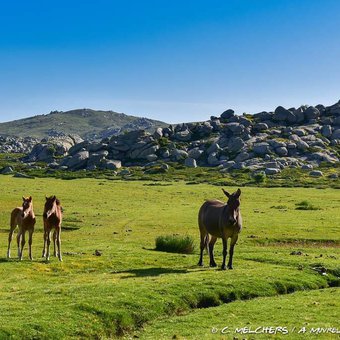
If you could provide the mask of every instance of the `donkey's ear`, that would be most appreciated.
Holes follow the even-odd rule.
[[[22,197],[23,201],[25,201],[25,197],[23,195]]]
[[[32,200],[32,196],[30,196],[29,199],[30,203]]]
[[[223,193],[224,193],[229,199],[230,195],[227,191],[222,188]]]
[[[241,194],[241,190],[239,188],[236,192],[236,197],[239,198]]]
[[[53,200],[56,200],[57,199],[55,195],[53,196]]]
[[[45,198],[47,202],[48,200],[48,198],[45,194]]]

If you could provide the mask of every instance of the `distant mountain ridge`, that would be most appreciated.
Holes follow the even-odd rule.
[[[40,138],[38,139],[54,136],[75,134],[80,136],[84,139],[100,139],[113,136],[122,132],[142,129],[152,133],[158,127],[165,127],[169,125],[164,122],[141,117],[138,117],[112,111],[106,111],[87,109],[77,109],[64,112],[60,111],[53,111],[48,114],[35,116],[23,119],[2,123],[0,123],[0,135],[4,136],[31,137]]]

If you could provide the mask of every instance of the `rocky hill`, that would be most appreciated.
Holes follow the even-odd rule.
[[[0,136],[7,137],[32,137],[40,139],[51,137],[57,137],[63,135],[79,135],[81,138],[89,140],[100,139],[113,136],[125,131],[129,131],[139,129],[143,129],[147,131],[154,131],[155,127],[165,127],[166,123],[145,118],[137,117],[111,111],[99,111],[88,109],[79,109],[65,112],[54,111],[45,115],[39,115],[32,117],[4,123],[0,123]]]
[[[218,117],[211,116],[206,122],[192,123],[157,128],[152,134],[142,130],[131,131],[115,136],[104,138],[100,141],[86,141],[77,142],[73,140],[63,144],[62,139],[56,140],[46,140],[34,146],[31,152],[23,161],[30,163],[45,161],[50,169],[70,170],[78,170],[83,169],[90,170],[101,169],[116,170],[122,166],[132,166],[137,165],[146,166],[159,165],[166,170],[169,162],[178,162],[188,167],[206,166],[217,167],[223,172],[227,172],[237,169],[247,169],[253,173],[262,172],[268,175],[274,175],[287,167],[298,167],[310,171],[310,176],[322,176],[322,172],[314,169],[322,164],[337,165],[339,161],[340,139],[340,101],[334,105],[326,107],[322,105],[286,109],[281,106],[277,107],[274,112],[262,112],[254,114],[235,115],[234,111],[230,109],[225,111]]]

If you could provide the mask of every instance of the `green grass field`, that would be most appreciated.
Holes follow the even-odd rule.
[[[100,179],[83,179],[65,180],[49,178],[23,179],[0,175],[0,339],[67,339],[90,338],[99,339],[139,337],[143,339],[234,339],[308,339],[312,336],[307,332],[313,327],[339,327],[339,295],[340,197],[338,189],[290,188],[266,188],[242,187],[241,205],[244,227],[235,250],[233,270],[224,271],[207,267],[208,260],[205,256],[205,268],[197,268],[199,235],[197,223],[197,212],[204,200],[210,198],[225,199],[220,187],[207,184],[187,185],[185,181],[171,182],[127,181]],[[20,204],[22,195],[33,195],[37,222],[33,242],[33,263],[28,259],[26,246],[22,263],[15,258],[7,260],[6,255],[10,211]],[[59,263],[55,257],[46,264],[41,257],[43,243],[42,228],[42,214],[45,195],[57,194],[64,208],[62,239],[63,262]],[[193,254],[180,254],[155,251],[155,240],[158,236],[175,234],[195,237],[196,248]],[[260,327],[287,327],[290,334],[221,334],[223,327],[229,328]],[[323,333],[312,337],[319,339],[339,338],[339,334]],[[216,245],[216,261],[220,266],[222,248],[220,240]],[[305,200],[313,209],[297,209]],[[307,328],[305,335],[296,333],[302,326]],[[12,255],[16,255],[16,244],[12,242]]]

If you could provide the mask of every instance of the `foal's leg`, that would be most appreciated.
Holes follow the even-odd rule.
[[[13,227],[11,226],[8,238],[8,243],[7,258],[10,258],[11,257],[10,252],[10,247],[13,237],[14,231],[16,227],[16,226]]]
[[[23,258],[23,250],[25,243],[25,235],[26,231],[24,230],[22,233],[21,244],[21,248],[19,252],[20,252],[19,257],[20,262]]]
[[[46,257],[46,261],[49,261],[50,259],[50,251],[51,235],[51,231],[48,231],[47,234],[47,248]]]
[[[62,261],[61,248],[61,228],[60,225],[56,232],[56,239],[58,250],[58,257],[59,261]]]
[[[44,228],[43,241],[44,242],[42,256],[43,258],[46,257],[46,253],[47,237],[47,230],[45,229]]]
[[[57,234],[56,230],[54,230],[53,235],[53,240],[54,250],[54,254],[55,258],[57,256],[56,245],[56,238]]]
[[[21,253],[20,249],[20,245],[22,237],[22,231],[20,227],[19,228],[17,236],[17,243],[18,253],[18,257],[20,260]]]
[[[209,235],[206,233],[201,232],[200,237],[200,258],[198,264],[199,266],[203,266],[203,256],[204,248],[206,247],[209,240]]]
[[[214,253],[213,251],[214,245],[216,242],[217,238],[215,236],[211,236],[211,238],[209,243],[209,247],[210,263],[210,267],[216,267],[217,265],[214,259]]]
[[[33,235],[34,229],[30,229],[29,232],[29,256],[30,260],[33,260],[32,253],[32,247]]]
[[[227,252],[227,238],[222,238],[223,246],[223,262],[221,268],[222,270],[226,270],[227,269],[225,264],[226,260]]]

